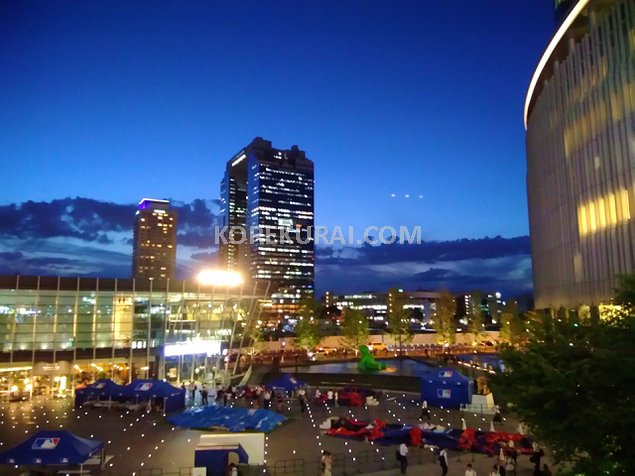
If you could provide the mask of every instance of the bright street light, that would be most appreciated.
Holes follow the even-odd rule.
[[[205,285],[225,286],[232,287],[239,286],[243,281],[242,277],[239,272],[206,269],[199,272],[197,279],[200,284]]]

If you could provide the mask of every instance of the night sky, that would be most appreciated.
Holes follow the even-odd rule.
[[[409,289],[500,290],[515,295],[532,289],[526,204],[523,103],[530,76],[554,28],[552,0],[268,1],[5,1],[0,4],[0,163],[4,167],[0,194],[0,273],[129,276],[134,205],[143,197],[170,198],[180,208],[179,267],[183,278],[215,257],[208,231],[217,221],[219,186],[225,161],[256,136],[262,136],[281,149],[298,144],[316,164],[316,224],[328,226],[422,226],[425,245],[364,248],[319,248],[316,273],[318,291],[382,290],[395,284]]]

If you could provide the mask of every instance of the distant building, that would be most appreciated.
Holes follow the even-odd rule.
[[[241,272],[247,280],[269,283],[273,300],[274,314],[281,318],[287,318],[297,311],[294,307],[302,293],[314,293],[314,239],[312,233],[314,222],[314,165],[296,145],[287,150],[273,148],[271,142],[258,137],[227,161],[225,175],[221,183],[221,210],[224,240],[220,241],[220,262],[229,270]]]
[[[474,291],[470,293],[461,294],[456,297],[456,317],[460,320],[468,320],[473,314],[475,305],[479,306],[483,317],[486,324],[500,324],[501,315],[505,305],[500,292],[486,292]]]
[[[412,317],[415,321],[413,327],[420,327],[432,321],[436,310],[436,302],[441,293],[429,291],[413,291],[395,290],[399,295],[393,295],[389,292],[367,292],[339,295],[335,295],[329,291],[324,294],[324,303],[327,308],[336,307],[341,310],[347,308],[360,310],[366,315],[373,326],[379,328],[385,327],[388,315],[394,302],[401,299],[404,309],[412,310]]]
[[[527,187],[535,302],[537,308],[601,304],[610,300],[617,283],[616,275],[635,272],[635,141],[635,61],[635,2],[627,0],[555,0],[558,26],[531,79],[525,103],[527,166]]]
[[[169,201],[163,200],[144,198],[139,203],[136,213],[134,228],[132,274],[134,278],[174,279],[176,268],[177,211],[170,209]]]

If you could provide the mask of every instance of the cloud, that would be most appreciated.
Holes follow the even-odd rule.
[[[436,290],[447,289],[457,293],[476,290],[491,291],[501,291],[509,295],[517,295],[532,292],[529,236],[512,238],[501,237],[433,242],[424,242],[420,244],[389,244],[378,246],[365,246],[351,250],[323,248],[316,250],[316,277],[318,293],[330,290],[337,292],[356,292],[368,290],[385,290],[391,287],[398,287],[411,290],[420,289]]]
[[[457,292],[479,289],[485,291],[499,290],[510,295],[531,292],[531,266],[529,236],[508,238],[497,237],[403,244],[327,247],[316,247],[316,282],[318,294],[330,289],[338,293],[371,290],[385,290],[394,286],[410,289],[447,289]],[[81,276],[129,277],[131,272],[132,234],[136,206],[132,204],[119,204],[78,197],[53,200],[49,202],[28,202],[0,206],[0,273]],[[173,207],[178,211],[177,230],[178,250],[177,277],[193,275],[202,265],[217,262],[212,228],[220,223],[218,202],[198,199],[188,203],[172,201]]]
[[[6,262],[16,261],[22,258],[23,254],[20,252],[0,252],[0,261],[8,261]]]
[[[112,233],[126,232],[130,235],[128,239],[131,243],[136,204],[119,204],[80,197],[72,198],[68,197],[47,202],[37,202],[29,201],[18,204],[0,205],[0,237],[14,237],[24,239],[35,239],[60,237],[77,238],[87,242],[94,242],[105,245],[113,243]],[[218,202],[197,199],[189,203],[179,203],[172,207],[178,211],[178,241],[184,245],[205,248],[211,246],[212,242],[211,234],[214,226],[221,222],[216,210]]]
[[[397,243],[374,246],[367,244],[357,249],[357,256],[347,258],[349,262],[363,262],[369,264],[392,263],[415,261],[430,263],[446,261],[455,261],[480,258],[484,259],[505,256],[525,255],[530,253],[530,244],[528,236],[509,238],[497,236],[493,238],[488,237],[477,239],[463,239],[451,241],[437,241],[423,242],[419,244],[401,244]],[[342,263],[342,256],[346,249],[326,248],[320,248],[318,254],[324,263]]]
[[[218,257],[216,253],[195,253],[190,256],[190,258],[197,261],[210,262],[217,261]]]

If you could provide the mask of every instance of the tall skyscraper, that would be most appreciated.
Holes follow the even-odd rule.
[[[134,278],[149,278],[162,279],[175,277],[176,265],[177,211],[170,209],[169,201],[163,200],[144,198],[139,203],[136,213],[134,229],[132,274]]]
[[[558,26],[532,77],[525,104],[527,163],[527,186],[536,307],[592,305],[607,302],[612,296],[617,274],[635,272],[635,87],[635,2],[628,0],[556,0]]]
[[[291,292],[314,291],[314,240],[311,232],[314,224],[314,165],[296,145],[287,150],[273,148],[271,142],[257,137],[227,162],[225,175],[221,183],[221,212],[228,242],[220,247],[221,262],[230,270],[240,271],[246,279],[271,282],[270,292]]]

